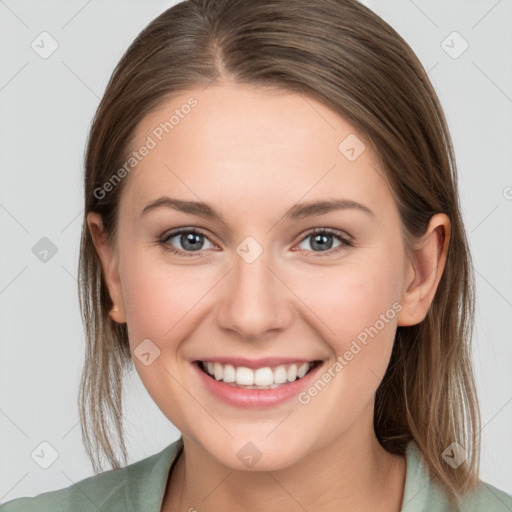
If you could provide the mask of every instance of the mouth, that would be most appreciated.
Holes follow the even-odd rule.
[[[261,390],[274,389],[288,385],[303,378],[318,366],[322,364],[322,360],[303,361],[299,361],[271,366],[267,366],[256,368],[250,368],[246,366],[236,366],[232,364],[224,363],[217,361],[199,361],[193,361],[205,375],[213,380],[221,382],[234,388]]]

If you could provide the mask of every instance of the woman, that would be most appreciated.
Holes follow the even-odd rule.
[[[459,205],[455,159],[442,109],[424,70],[411,49],[390,26],[355,0],[208,0],[188,0],[169,9],[152,22],[133,43],[116,68],[99,107],[89,136],[85,169],[85,206],[80,257],[80,297],[88,345],[80,395],[82,430],[95,471],[101,470],[99,455],[106,455],[113,468],[68,488],[7,503],[0,510],[111,510],[179,511],[248,510],[383,511],[512,510],[512,497],[478,479],[480,420],[470,354],[474,294],[471,260]],[[124,468],[115,451],[116,442],[127,460],[122,436],[121,377],[132,362],[151,398],[183,435],[161,452]]]

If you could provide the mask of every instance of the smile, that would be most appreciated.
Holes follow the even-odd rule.
[[[198,379],[199,386],[205,390],[209,396],[232,407],[250,409],[266,409],[277,406],[291,400],[311,384],[326,362],[320,359],[307,361],[307,359],[297,360],[281,357],[271,357],[255,360],[238,357],[228,358],[210,358],[192,361],[192,368]]]
[[[321,362],[319,361],[301,362],[272,366],[267,366],[253,369],[243,366],[235,366],[231,364],[224,364],[220,362],[200,361],[198,363],[202,371],[217,381],[221,381],[234,387],[249,389],[273,389],[301,379],[314,367]]]

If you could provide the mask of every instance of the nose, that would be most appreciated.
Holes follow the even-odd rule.
[[[217,322],[221,329],[234,332],[241,338],[252,341],[261,340],[271,333],[275,334],[287,328],[293,320],[294,315],[293,300],[294,295],[276,271],[265,250],[256,260],[249,262],[235,254],[234,261],[234,267],[224,280],[217,309]]]

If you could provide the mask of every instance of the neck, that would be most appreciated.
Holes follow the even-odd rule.
[[[251,511],[313,510],[317,512],[332,511],[335,504],[353,512],[376,510],[388,512],[400,512],[405,482],[405,457],[388,454],[377,441],[371,421],[366,436],[361,435],[360,425],[354,425],[351,431],[309,454],[287,468],[273,471],[245,471],[235,470],[219,463],[190,438],[184,436],[184,450],[175,464],[169,479],[161,512],[190,511],[206,512],[224,510],[228,512],[242,510]]]

